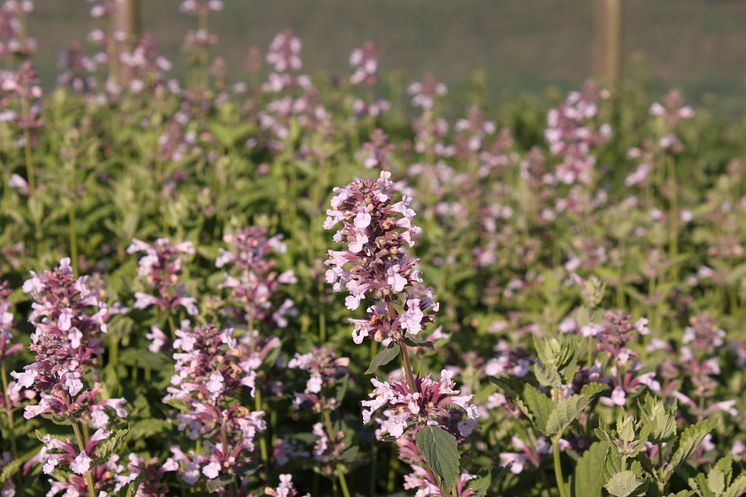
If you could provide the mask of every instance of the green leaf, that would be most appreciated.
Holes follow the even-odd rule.
[[[676,435],[676,422],[674,414],[674,410],[667,410],[663,402],[651,396],[647,396],[640,410],[642,415],[643,425],[642,431],[646,438],[653,443],[659,443],[668,441]]]
[[[370,374],[374,373],[381,367],[389,363],[398,357],[400,353],[400,346],[395,343],[390,347],[382,350],[378,352],[371,362],[369,367],[364,374]]]
[[[580,395],[592,398],[608,390],[609,386],[605,384],[596,382],[592,382],[587,384],[583,386],[581,390]]]
[[[746,475],[742,475],[735,479],[735,480],[731,486],[724,492],[722,497],[740,497],[746,494]]]
[[[696,491],[697,495],[701,497],[718,497],[710,491],[708,485],[707,478],[704,474],[700,473],[695,476],[696,477],[688,479],[689,486]]]
[[[492,476],[490,471],[488,473],[480,477],[475,480],[470,481],[467,488],[473,491],[473,495],[476,497],[484,497],[488,492],[492,482]]]
[[[587,397],[576,394],[561,401],[552,410],[547,420],[546,431],[548,435],[561,435],[577,418],[582,411],[586,407],[590,404],[591,399]]]
[[[132,438],[137,440],[149,437],[163,432],[169,429],[170,423],[165,420],[156,418],[140,419],[133,422],[130,429],[130,434]]]
[[[118,446],[129,433],[129,426],[118,430],[114,430],[110,437],[97,445],[95,449],[95,458],[97,464],[101,464],[109,458],[111,454],[115,452]]]
[[[641,488],[644,482],[637,479],[634,472],[628,470],[614,474],[605,486],[606,490],[614,497],[628,497],[637,494]]]
[[[530,384],[526,384],[523,389],[523,393],[522,398],[528,410],[528,417],[539,431],[546,434],[547,422],[552,410],[552,404],[549,398],[543,393]]]
[[[206,480],[206,486],[209,491],[213,492],[221,488],[226,487],[230,485],[234,482],[234,478],[227,476],[223,476],[219,475],[217,478],[211,479]]]
[[[707,479],[707,485],[708,489],[717,495],[721,495],[725,491],[727,483],[726,480],[726,475],[722,468],[716,465],[708,472]]]
[[[603,468],[609,448],[609,443],[604,441],[593,443],[589,449],[579,458],[575,470],[574,476],[573,497],[602,497],[603,473]]]
[[[534,373],[539,383],[544,386],[556,388],[562,386],[562,379],[557,368],[552,365],[548,365],[541,362],[534,363]]]
[[[686,428],[680,436],[677,442],[670,460],[666,468],[667,477],[686,460],[690,457],[693,452],[697,449],[704,438],[714,427],[715,421],[711,418],[699,422]]]
[[[417,433],[415,441],[418,448],[422,454],[429,469],[438,476],[442,488],[448,495],[460,476],[460,458],[455,437],[441,428],[432,426],[426,426]]]

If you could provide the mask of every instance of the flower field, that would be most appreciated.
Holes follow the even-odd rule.
[[[456,96],[430,73],[407,85],[388,78],[374,43],[363,40],[349,57],[349,74],[313,75],[302,63],[302,41],[290,30],[279,32],[261,52],[250,50],[242,75],[228,69],[212,48],[217,39],[208,22],[221,11],[222,2],[185,0],[179,14],[193,17],[195,29],[186,34],[183,55],[191,66],[187,78],[175,80],[154,36],[145,34],[128,48],[108,22],[111,2],[90,2],[101,28],[63,52],[56,87],[43,90],[34,67],[33,6],[30,1],[6,0],[0,9],[0,156],[2,163],[0,210],[0,497],[324,496],[735,497],[746,495],[746,316],[742,304],[746,299],[746,121],[709,106],[690,106],[679,91],[653,96],[633,79],[609,87],[590,81],[566,95],[496,99],[477,85]]]

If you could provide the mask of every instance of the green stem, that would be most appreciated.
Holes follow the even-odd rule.
[[[85,452],[85,444],[84,444],[80,429],[76,420],[72,419],[71,423],[80,452]],[[95,489],[92,476],[92,472],[89,470],[85,475],[86,480],[88,489],[89,497],[96,497]]]
[[[672,276],[675,282],[678,276],[678,264],[675,260],[678,255],[678,189],[675,164],[672,157],[667,158],[669,182],[669,193],[670,197],[669,205],[670,209],[669,214],[670,238],[669,255],[671,259],[672,266],[671,268]]]
[[[262,460],[266,467],[269,463],[268,448],[266,439],[264,434],[260,434],[259,439],[260,451]],[[263,411],[263,403],[261,389],[258,385],[255,390],[255,411]]]
[[[553,462],[557,488],[558,488],[560,497],[569,497],[564,481],[561,464],[561,457],[559,443],[559,436],[552,437],[553,453]]]
[[[14,458],[17,454],[17,446],[15,434],[13,411],[8,394],[8,390],[7,367],[5,361],[0,361],[0,376],[2,383],[4,403],[5,403],[8,425],[9,436],[11,448],[11,454]]]
[[[76,276],[79,274],[78,261],[77,227],[76,215],[74,202],[71,200],[68,213],[69,223],[69,234],[70,252],[73,271]]]
[[[411,392],[414,394],[417,390],[415,381],[409,357],[408,348],[406,344],[402,342],[400,347],[403,366],[404,367],[406,379]]]
[[[171,311],[170,312],[169,310],[167,320],[168,318],[169,329],[172,341],[172,343],[175,342],[176,338],[175,331],[176,333],[176,328],[175,324]]]
[[[336,464],[336,475],[344,497],[350,497],[350,493],[344,472],[341,464]],[[324,409],[323,411],[323,418],[327,433],[332,444],[334,444],[334,440],[336,440],[335,432],[331,418],[328,410]]]
[[[377,488],[378,470],[378,445],[374,442],[372,449],[371,468],[370,478],[369,485],[369,497],[377,497],[376,486]]]

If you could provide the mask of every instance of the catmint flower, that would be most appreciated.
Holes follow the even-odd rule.
[[[556,169],[556,178],[564,184],[573,184],[577,182],[588,184],[592,179],[592,175],[595,165],[595,156],[591,153],[593,148],[605,143],[611,135],[611,127],[607,124],[596,125],[595,121],[599,113],[599,104],[602,99],[608,98],[608,92],[600,89],[588,81],[581,92],[571,92],[562,104],[551,110],[547,116],[547,128],[545,132],[545,138],[553,155],[560,158],[561,162]]]
[[[500,466],[509,468],[512,474],[521,474],[525,467],[529,464],[536,468],[540,466],[542,457],[546,456],[552,452],[552,445],[543,437],[537,437],[533,445],[525,443],[518,435],[513,435],[511,439],[511,446],[521,452],[502,452],[499,454]]]
[[[295,393],[293,407],[297,409],[308,402],[317,413],[323,410],[333,410],[339,407],[338,402],[334,395],[334,390],[339,383],[347,374],[350,360],[346,357],[338,357],[334,351],[324,347],[316,348],[306,354],[297,353],[288,363],[288,368],[304,370],[310,375],[303,393]]]
[[[357,48],[351,53],[349,61],[355,71],[351,78],[351,82],[356,85],[364,85],[369,86],[374,85],[377,81],[378,64],[377,49],[376,45],[372,42],[365,42],[361,48]]]
[[[169,494],[169,490],[164,479],[166,474],[170,472],[174,472],[178,470],[178,464],[172,458],[168,458],[162,465],[157,458],[151,458],[147,460],[131,452],[128,457],[127,469],[129,470],[129,475],[119,475],[117,478],[117,485],[114,491],[119,491],[132,482],[140,480],[134,497],[167,497]]]
[[[164,73],[171,69],[171,62],[162,55],[158,44],[155,38],[152,34],[146,33],[140,39],[132,51],[125,52],[121,54],[121,63],[132,69],[133,75],[130,84],[130,89],[135,93],[139,92],[147,88],[151,88],[164,82]]]
[[[73,42],[69,48],[61,53],[59,59],[59,66],[62,72],[57,78],[58,84],[68,87],[78,92],[85,93],[91,92],[96,86],[96,79],[93,73],[97,68],[97,64],[95,60],[86,56],[83,46],[77,42]]]
[[[32,273],[32,278],[24,283],[23,290],[34,299],[29,320],[35,327],[31,340],[30,350],[35,354],[35,362],[24,367],[24,371],[11,373],[20,386],[37,391],[42,397],[36,406],[27,406],[25,416],[29,418],[44,413],[51,413],[59,417],[69,417],[80,407],[79,403],[86,405],[95,395],[89,390],[84,391],[84,376],[97,362],[96,356],[103,352],[101,333],[106,331],[106,321],[109,311],[96,292],[87,285],[87,277],[75,278],[68,258],[61,260],[58,267],[40,274]]]
[[[296,71],[302,69],[302,62],[300,56],[302,45],[301,40],[296,36],[292,30],[288,29],[279,33],[273,38],[266,56],[267,63],[270,64],[274,71],[280,73],[291,71]]]
[[[362,47],[354,50],[351,55],[349,61],[354,70],[354,72],[350,79],[351,84],[366,87],[375,86],[378,81],[378,67],[377,48],[375,44],[371,42],[366,42]],[[371,97],[366,99],[356,98],[353,103],[353,109],[358,116],[369,116],[374,118],[379,116],[390,108],[390,102],[383,99],[375,99]]]
[[[500,376],[507,375],[521,378],[527,375],[533,362],[528,351],[518,348],[513,348],[509,342],[501,339],[495,347],[497,356],[487,361],[484,367],[485,374],[489,376]]]
[[[215,479],[221,474],[228,476],[239,474],[239,469],[253,461],[254,441],[257,434],[265,429],[264,411],[250,411],[240,403],[241,392],[245,388],[253,395],[255,373],[249,362],[244,360],[230,329],[220,329],[211,324],[190,329],[185,326],[176,332],[177,339],[174,344],[175,373],[164,402],[177,401],[185,404],[184,410],[177,415],[179,431],[185,431],[192,440],[202,440],[203,450],[199,453],[191,450],[187,453],[176,451],[181,456],[174,458],[180,463],[180,471],[184,480],[191,484],[204,477],[209,480]]]
[[[363,166],[369,169],[377,168],[383,170],[389,170],[391,165],[391,155],[394,149],[394,145],[388,142],[388,137],[384,131],[380,129],[375,129],[370,136],[370,141],[363,145],[357,156]]]
[[[680,91],[676,90],[671,90],[668,94],[664,96],[662,104],[657,102],[653,103],[650,108],[650,115],[659,118],[662,123],[658,144],[662,149],[677,152],[683,151],[685,147],[680,141],[674,130],[679,121],[692,118],[694,116],[694,112],[692,108],[684,104],[684,98]]]
[[[444,83],[438,82],[432,74],[425,74],[421,81],[410,84],[408,91],[412,98],[412,106],[421,108],[424,111],[432,111],[438,98],[446,95],[447,91],[447,87]]]
[[[467,157],[471,154],[479,152],[483,147],[486,137],[495,133],[496,129],[495,123],[486,119],[484,114],[477,106],[471,106],[465,119],[458,120],[455,125],[456,135],[454,138],[454,143],[457,155],[461,157]]]
[[[298,493],[293,484],[292,479],[292,475],[288,474],[281,474],[279,477],[279,486],[275,488],[268,487],[264,489],[265,496],[276,497],[297,497]],[[302,497],[310,497],[310,494],[306,494]]]
[[[399,380],[384,382],[374,378],[371,381],[375,388],[369,395],[371,400],[363,401],[363,421],[368,424],[376,412],[382,413],[378,420],[379,428],[376,432],[377,438],[400,438],[406,431],[408,437],[413,437],[415,432],[423,426],[435,424],[449,431],[460,440],[469,436],[476,426],[476,420],[479,415],[472,395],[460,395],[452,379],[453,373],[443,369],[438,380],[430,376],[415,378],[416,391],[412,392],[406,382]]]
[[[151,289],[155,291],[156,295],[139,292],[134,293],[136,300],[134,307],[141,310],[155,304],[162,310],[173,312],[179,307],[183,307],[189,315],[196,315],[198,311],[195,299],[187,296],[186,288],[181,280],[183,268],[182,254],[190,256],[195,255],[195,250],[191,242],[184,242],[173,245],[168,238],[159,238],[152,244],[135,239],[127,250],[128,254],[142,252],[146,254],[139,259],[138,274]]]
[[[462,472],[455,486],[455,494],[444,494],[439,484],[439,478],[425,467],[417,465],[412,465],[413,472],[405,476],[404,488],[407,490],[417,490],[415,497],[447,497],[450,495],[455,495],[455,497],[470,497],[476,495],[476,490],[467,487],[467,483],[477,477],[466,472]]]
[[[723,345],[725,336],[725,331],[716,327],[711,317],[705,314],[701,314],[690,317],[690,326],[685,328],[682,342],[686,345],[691,345],[698,354],[711,354],[715,352],[717,348]]]
[[[419,335],[424,325],[431,322],[438,307],[432,291],[421,282],[418,260],[408,254],[421,230],[411,223],[415,213],[411,206],[411,199],[407,198],[394,202],[394,186],[387,171],[382,171],[378,180],[358,179],[343,188],[335,188],[334,193],[324,226],[329,229],[342,224],[334,236],[335,241],[346,243],[346,250],[328,251],[326,279],[337,292],[345,288],[350,292],[345,302],[349,309],[354,310],[368,297],[375,302],[366,309],[366,319],[351,319],[354,326],[353,339],[358,345],[368,336],[387,345],[393,340],[402,340],[404,336],[415,337]]]
[[[269,237],[265,228],[258,227],[248,227],[224,236],[224,240],[228,245],[227,249],[222,248],[215,265],[220,268],[227,267],[229,271],[221,287],[229,289],[232,301],[238,304],[236,311],[240,320],[247,323],[263,323],[283,329],[288,323],[287,319],[296,313],[292,300],[287,298],[279,305],[275,305],[273,301],[279,293],[280,285],[297,283],[297,279],[291,270],[279,273],[275,270],[276,262],[271,256],[284,253],[286,248],[280,235]]]
[[[14,322],[14,316],[10,309],[12,305],[9,299],[10,294],[12,293],[7,282],[0,282],[0,361],[4,361],[13,355],[23,350],[23,345],[19,343],[14,343],[14,336],[13,332]]]

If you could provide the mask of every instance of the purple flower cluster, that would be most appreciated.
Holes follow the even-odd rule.
[[[8,61],[11,56],[28,56],[33,54],[37,50],[37,45],[35,39],[25,35],[24,23],[26,22],[25,17],[33,11],[34,6],[32,0],[6,0],[0,9],[0,57]]]
[[[374,42],[365,42],[362,47],[356,49],[351,53],[349,61],[354,71],[350,79],[352,85],[363,87],[370,89],[378,83],[378,51]],[[379,116],[390,109],[390,102],[384,99],[376,99],[371,94],[366,98],[356,98],[353,102],[353,110],[358,117],[367,116],[374,118]]]
[[[545,137],[552,154],[561,160],[556,170],[556,178],[561,182],[567,184],[581,183],[588,184],[593,180],[592,175],[595,165],[595,157],[591,152],[593,148],[606,142],[611,134],[611,128],[608,124],[596,125],[594,121],[597,117],[599,112],[599,101],[604,98],[608,98],[608,93],[589,82],[585,86],[582,92],[571,92],[562,104],[551,110],[547,116],[547,128],[545,132]]]
[[[403,374],[393,376],[387,381],[372,379],[374,390],[369,394],[370,400],[363,401],[363,421],[368,425],[375,414],[379,427],[376,433],[377,438],[395,440],[402,460],[412,466],[413,472],[405,478],[405,488],[418,489],[418,495],[441,495],[437,477],[428,468],[424,457],[415,442],[417,433],[426,426],[436,426],[448,432],[462,443],[475,429],[479,412],[472,395],[462,395],[455,387],[452,370],[442,370],[439,378],[413,374],[408,348],[425,342],[422,337],[425,325],[433,321],[438,308],[432,291],[423,284],[417,259],[408,254],[420,230],[411,223],[415,214],[408,197],[396,203],[394,186],[387,171],[382,171],[378,179],[357,179],[345,187],[335,189],[324,227],[328,229],[341,224],[334,237],[335,241],[346,244],[346,250],[329,250],[326,278],[336,291],[347,290],[346,306],[353,311],[365,300],[372,300],[364,319],[351,319],[354,326],[353,341],[359,344],[368,336],[387,347],[399,346],[403,363]],[[473,493],[465,484],[474,477],[465,472],[456,486],[457,494],[465,497]],[[331,439],[320,437],[319,441],[331,446]],[[316,446],[316,454],[323,448]]]
[[[341,223],[334,237],[335,241],[347,243],[347,250],[330,250],[328,254],[326,280],[338,291],[345,289],[351,293],[344,302],[349,310],[356,310],[365,298],[371,298],[375,303],[367,308],[365,319],[351,319],[354,325],[353,340],[358,344],[368,337],[387,346],[393,341],[402,342],[405,337],[416,338],[438,309],[432,290],[423,285],[417,259],[410,256],[407,249],[413,246],[421,230],[411,222],[416,213],[410,207],[411,199],[406,198],[394,203],[394,185],[388,172],[382,171],[378,179],[357,179],[347,186],[335,189],[324,227],[328,230]]]
[[[332,392],[347,373],[350,360],[346,357],[340,357],[333,351],[324,347],[319,347],[306,354],[297,353],[288,363],[288,368],[306,371],[310,376],[302,393],[295,392],[293,406],[297,409],[306,404],[310,406],[316,413],[325,410],[333,410],[339,407],[338,401]]]
[[[23,345],[19,343],[14,343],[13,324],[14,320],[14,316],[11,310],[12,304],[8,298],[12,292],[7,282],[0,282],[0,361],[4,361],[14,354],[23,350]]]
[[[404,437],[413,440],[418,430],[426,425],[434,425],[442,427],[459,439],[463,439],[471,434],[477,424],[478,412],[472,395],[460,395],[453,380],[453,372],[446,370],[442,370],[438,379],[428,376],[414,378],[416,391],[412,391],[404,380],[392,380],[386,383],[376,379],[371,380],[375,388],[369,395],[371,400],[363,401],[363,419],[366,424],[370,422],[374,413],[380,411],[382,415],[377,420],[379,427],[376,434],[379,439],[389,438],[398,439]]]
[[[139,259],[138,274],[156,295],[149,294],[142,292],[135,292],[136,302],[133,307],[143,309],[153,305],[170,312],[176,312],[178,307],[183,307],[189,315],[196,315],[198,311],[195,299],[187,296],[186,289],[182,281],[183,263],[182,254],[190,256],[194,255],[195,250],[191,242],[185,242],[174,244],[168,238],[159,238],[152,244],[135,239],[127,250],[130,254],[144,251],[145,255]]]
[[[230,290],[230,299],[238,305],[237,316],[243,323],[257,324],[261,323],[282,328],[288,325],[288,317],[295,313],[294,305],[291,299],[287,298],[278,306],[274,306],[272,299],[278,295],[280,284],[295,284],[297,279],[291,270],[279,274],[275,271],[276,261],[270,256],[286,252],[286,248],[280,235],[268,236],[267,230],[261,227],[251,226],[224,236],[224,241],[228,244],[228,248],[221,248],[216,264],[218,268],[228,267],[229,271],[221,286]]]
[[[370,136],[370,141],[364,144],[358,154],[358,159],[362,162],[363,166],[369,169],[377,168],[382,170],[386,170],[390,169],[392,156],[395,146],[388,141],[388,137],[384,131],[380,129],[375,129]]]
[[[103,352],[101,333],[106,332],[106,321],[112,311],[101,301],[98,293],[85,277],[75,278],[68,259],[62,259],[58,267],[40,274],[32,273],[32,278],[24,283],[23,288],[34,300],[29,320],[35,327],[29,349],[35,354],[34,362],[24,367],[24,371],[11,373],[21,387],[31,389],[39,395],[38,404],[26,406],[24,417],[28,419],[43,414],[51,415],[54,420],[69,422],[74,428],[77,443],[46,435],[42,440],[44,446],[36,459],[43,463],[43,472],[50,475],[59,467],[67,467],[74,475],[65,483],[53,481],[52,494],[63,490],[84,493],[87,486],[102,487],[106,484],[103,480],[108,478],[104,466],[92,466],[96,447],[112,434],[108,429],[112,411],[118,419],[126,417],[125,400],[120,398],[100,400],[101,390],[99,385],[91,382],[98,363],[97,356]],[[97,429],[84,443],[80,433],[79,424]]]
[[[35,328],[29,348],[35,355],[35,361],[25,367],[22,373],[12,372],[21,387],[33,389],[40,394],[39,404],[27,407],[24,416],[28,418],[47,413],[63,419],[78,417],[81,409],[85,409],[94,405],[95,389],[86,389],[84,382],[91,368],[97,366],[97,354],[103,353],[101,333],[106,331],[106,320],[110,312],[97,293],[88,287],[86,277],[76,278],[73,274],[69,259],[62,259],[58,267],[40,274],[32,273],[32,278],[24,283],[23,290],[35,299],[29,319]]]
[[[203,478],[213,480],[221,476],[232,478],[238,476],[244,485],[248,482],[247,467],[254,461],[255,441],[257,434],[265,429],[264,412],[247,410],[240,400],[242,391],[247,390],[253,397],[255,386],[254,361],[241,351],[231,329],[220,329],[212,324],[193,328],[183,327],[175,333],[178,338],[174,343],[175,373],[164,402],[183,407],[177,417],[179,431],[185,431],[191,440],[199,440],[203,450],[190,449],[187,453],[176,447],[172,448],[173,458],[179,464],[181,477],[189,484],[194,484]]]

